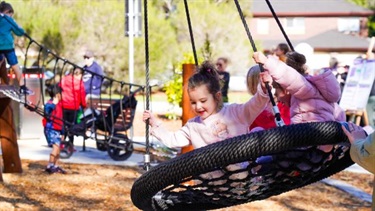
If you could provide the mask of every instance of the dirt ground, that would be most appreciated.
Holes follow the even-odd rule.
[[[62,165],[68,174],[56,174],[50,175],[43,171],[48,161],[22,160],[23,174],[3,174],[3,181],[0,185],[0,211],[17,210],[115,210],[127,211],[138,210],[133,204],[130,198],[130,190],[135,180],[140,177],[143,172],[141,168],[135,167],[114,166],[106,165],[76,164],[68,163],[64,162]],[[229,210],[227,211],[247,210],[268,211],[272,210],[285,211],[324,210],[350,211],[354,210],[371,211],[370,204],[359,199],[353,197],[347,193],[333,187],[318,182],[311,185],[260,201],[253,202],[233,207],[222,209],[220,211]],[[339,179],[360,189],[367,193],[371,194],[371,189],[373,181],[373,175],[367,174],[361,174],[344,171],[330,177],[332,178]],[[141,120],[141,112],[138,112],[134,122],[135,128],[134,132],[136,136],[144,135],[144,124]],[[163,120],[167,127],[173,129],[178,129],[181,125],[181,120],[175,121],[171,121]]]
[[[128,210],[138,210],[133,204],[130,198],[130,191],[133,183],[141,174],[141,169],[134,167],[129,167],[102,165],[74,164],[64,163],[64,168],[69,172],[66,175],[60,174],[49,175],[43,171],[47,161],[40,161],[22,160],[23,174],[3,174],[4,183],[0,183],[0,211],[17,210]],[[370,211],[370,204],[359,199],[353,197],[345,192],[319,182],[311,185],[260,201],[253,202],[220,210],[252,210],[267,211],[271,210],[286,211],[319,210],[326,210],[349,211],[355,210]],[[373,176],[368,174],[360,174],[343,171],[333,176],[333,178],[342,180],[370,194],[373,180]]]

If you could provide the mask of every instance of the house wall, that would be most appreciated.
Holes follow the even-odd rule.
[[[304,40],[317,35],[333,29],[336,30],[338,29],[338,17],[306,17],[305,20],[305,29],[304,33],[294,34],[290,31],[284,29],[290,40],[293,44],[295,49],[297,50],[300,40]],[[307,58],[307,63],[309,67],[313,70],[319,69],[323,67],[327,67],[332,56],[336,57],[339,61],[340,65],[351,65],[354,59],[360,55],[356,52],[326,52],[312,51],[314,52],[302,51],[298,51],[304,54]],[[268,28],[269,29],[267,34],[262,34],[258,33],[258,23],[259,18],[254,17],[249,24],[249,28],[251,32],[253,37],[257,42],[261,44],[265,42],[273,42],[275,46],[278,42],[286,42],[284,37],[281,31],[276,22],[273,18],[267,18]],[[286,20],[285,18],[279,18],[279,21],[284,25]],[[263,49],[266,50],[271,50],[269,49]]]
[[[332,18],[305,18],[305,29],[303,33],[294,33],[291,31],[289,31],[284,27],[286,20],[285,18],[280,18],[279,20],[282,24],[285,31],[291,41],[296,40],[302,40],[316,35],[332,29],[337,29],[338,18],[334,17]],[[272,18],[266,18],[268,25],[269,25],[267,34],[259,34],[258,29],[258,24],[260,23],[259,19],[266,20],[263,18],[254,18],[250,20],[249,28],[255,40],[285,40],[283,35],[276,21]]]
[[[351,52],[337,53],[334,52],[330,53],[319,52],[315,52],[311,60],[313,60],[312,64],[312,69],[316,69],[320,67],[328,67],[331,56],[337,58],[339,63],[339,66],[343,66],[347,65],[351,66],[353,63],[354,59],[361,55],[355,52]]]

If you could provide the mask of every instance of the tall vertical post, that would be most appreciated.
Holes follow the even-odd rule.
[[[189,97],[187,91],[188,81],[190,77],[194,74],[196,70],[196,66],[193,64],[183,64],[183,89],[182,108],[182,125],[186,124],[187,121],[195,116],[194,113],[191,108],[190,103]],[[193,150],[193,146],[191,145],[184,147],[180,150],[182,154],[190,151]]]
[[[133,84],[134,78],[134,37],[138,37],[141,36],[142,20],[141,0],[125,0],[125,34],[128,38],[128,42],[129,50],[128,58],[129,64],[128,63],[129,73],[129,82]]]
[[[127,12],[128,22],[128,31],[129,51],[129,55],[128,53],[129,59],[129,67],[128,65],[129,71],[129,82],[132,83],[133,83],[134,79],[134,0],[127,0],[128,4],[127,5],[128,14]]]

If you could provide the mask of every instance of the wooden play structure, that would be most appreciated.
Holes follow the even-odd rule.
[[[0,164],[0,181],[3,181],[2,173],[22,173],[22,167],[19,152],[17,140],[17,136],[15,127],[15,123],[12,115],[13,111],[11,107],[11,99],[0,93],[0,136],[2,156],[2,167]],[[13,87],[9,85],[9,80],[7,75],[6,64],[5,59],[0,61],[0,89],[9,89]]]

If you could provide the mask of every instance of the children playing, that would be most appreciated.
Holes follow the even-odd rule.
[[[197,73],[190,77],[188,84],[188,93],[192,109],[196,116],[188,121],[182,128],[175,132],[170,132],[164,128],[160,121],[158,121],[150,111],[145,111],[143,115],[143,121],[149,120],[151,128],[151,134],[167,146],[173,148],[186,146],[192,144],[194,148],[199,148],[209,144],[221,141],[225,139],[247,133],[249,127],[257,116],[263,111],[269,101],[265,84],[265,82],[270,82],[271,78],[266,72],[260,74],[262,85],[258,85],[257,92],[250,100],[243,104],[235,104],[223,105],[221,93],[220,80],[215,66],[209,62],[204,62],[199,68]]]
[[[60,173],[64,174],[66,173],[63,169],[58,166],[59,157],[60,153],[60,148],[61,136],[63,128],[63,115],[61,101],[61,95],[62,89],[56,84],[50,91],[51,99],[46,103],[44,107],[45,117],[43,121],[43,124],[45,128],[45,132],[46,138],[48,143],[52,145],[52,151],[49,158],[49,162],[45,170],[47,172],[51,174],[56,173]]]
[[[249,129],[251,130],[255,129],[259,127],[259,129],[268,129],[276,127],[275,116],[272,111],[272,109],[271,104],[268,104],[268,105],[254,121],[250,126]],[[247,85],[248,91],[251,95],[255,95],[257,91],[257,87],[259,83],[260,77],[260,69],[259,65],[253,65],[249,70],[247,74]],[[290,116],[289,107],[277,101],[277,105],[280,112],[281,117],[283,121],[286,125],[290,125]]]
[[[18,64],[17,56],[16,56],[14,48],[14,42],[12,32],[17,36],[21,36],[25,34],[24,30],[19,26],[17,24],[12,17],[14,13],[12,6],[4,1],[0,2],[0,56],[4,55],[8,63],[11,67],[15,74],[20,86],[20,94],[31,95],[35,93],[31,90],[30,90],[25,86],[23,76]]]
[[[291,52],[287,53],[287,58],[286,63],[280,61],[272,57],[267,58],[265,55],[259,52],[255,52],[253,57],[256,62],[260,64],[264,64],[264,68],[269,72],[274,81],[273,85],[276,90],[276,95],[279,101],[290,107],[291,121],[293,124],[307,122],[334,121],[345,121],[345,119],[340,119],[344,116],[337,117],[335,109],[339,109],[336,105],[340,97],[341,93],[339,85],[333,74],[329,70],[320,75],[312,77],[306,74],[306,68],[305,66],[306,60],[305,56],[296,52]],[[327,152],[331,150],[332,146],[320,147],[323,151]]]

